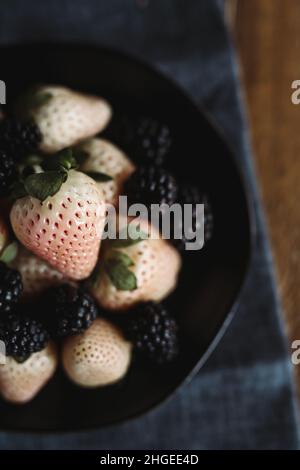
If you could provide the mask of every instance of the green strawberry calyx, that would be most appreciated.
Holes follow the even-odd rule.
[[[134,266],[132,259],[128,255],[123,252],[115,250],[112,250],[105,260],[104,263],[104,267],[105,271],[113,285],[119,290],[128,291],[132,291],[137,289],[137,279],[135,274],[128,268]]]
[[[6,264],[8,264],[12,262],[16,257],[18,253],[18,243],[15,241],[13,241],[13,242],[6,246],[2,252],[0,257],[0,261]]]

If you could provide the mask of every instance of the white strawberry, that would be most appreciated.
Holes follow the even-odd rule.
[[[83,94],[61,86],[53,85],[46,85],[40,87],[27,95],[21,100],[22,106],[21,110],[23,114],[28,115],[32,118],[38,127],[42,136],[42,140],[40,144],[40,150],[47,153],[53,153],[65,148],[73,145],[96,134],[105,128],[111,117],[111,109],[108,103],[101,98],[95,96]]]
[[[125,310],[130,308],[138,302],[153,301],[160,301],[164,298],[176,287],[178,274],[181,266],[181,259],[176,249],[160,237],[158,232],[146,222],[139,223],[131,221],[131,227],[137,227],[146,234],[150,234],[150,228],[153,235],[130,246],[120,247],[116,246],[114,242],[107,241],[103,260],[101,256],[99,267],[99,274],[90,287],[91,293],[101,306],[109,310]]]
[[[48,381],[54,373],[57,365],[57,353],[53,343],[49,343],[43,350],[32,354],[24,363],[19,363],[11,357],[6,357],[6,363],[0,365],[0,394],[7,400],[14,403],[24,403],[30,401]]]
[[[49,172],[29,176],[26,181],[27,191],[35,194],[37,178],[39,182],[38,195],[42,193],[44,197],[39,196],[40,200],[30,195],[17,199],[11,209],[10,218],[15,235],[26,248],[49,263],[66,276],[78,280],[88,277],[96,264],[105,220],[105,213],[106,207],[103,197],[94,180],[82,173],[70,169],[66,182],[62,183],[59,190],[53,196],[45,197],[45,190],[52,189],[54,184],[52,178],[59,176],[60,172]],[[51,177],[51,184],[48,184],[48,177]],[[40,184],[45,181],[45,185]]]
[[[51,287],[59,285],[63,283],[68,283],[72,282],[60,272],[55,269],[43,260],[25,249],[20,248],[17,256],[11,264],[11,266],[19,271],[22,277],[23,287],[23,296],[30,297],[41,294],[42,292]]]
[[[80,146],[80,150],[86,152],[88,156],[85,160],[81,168],[82,172],[93,172],[103,174],[110,176],[112,180],[98,183],[103,192],[106,202],[113,204],[117,204],[119,194],[122,194],[123,185],[127,179],[135,170],[135,166],[121,150],[108,141],[98,138],[94,138],[83,142]]]
[[[63,364],[65,371],[71,380],[80,385],[86,387],[92,387],[103,386],[114,383],[122,378],[126,373],[130,364],[131,356],[131,344],[125,340],[118,328],[117,328],[106,320],[99,318],[93,322],[90,328],[82,334],[70,337],[63,343],[62,358]]]

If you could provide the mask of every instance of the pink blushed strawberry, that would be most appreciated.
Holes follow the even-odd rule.
[[[93,173],[97,176],[98,173],[107,175],[112,178],[107,181],[103,181],[97,183],[103,192],[106,202],[112,204],[116,205],[118,201],[118,197],[122,192],[124,183],[135,170],[135,166],[123,152],[113,144],[106,140],[98,138],[92,138],[82,143],[79,148],[81,151],[86,152],[87,156],[81,168],[82,171],[88,173]]]
[[[106,205],[103,197],[94,180],[82,173],[71,169],[67,174],[56,171],[51,171],[29,176],[24,185],[25,196],[17,199],[12,207],[10,217],[13,230],[20,242],[29,250],[43,259],[67,277],[78,280],[84,279],[90,275],[97,261],[101,238],[104,226]]]
[[[146,222],[131,221],[129,226],[144,235],[146,239],[126,240],[108,240],[99,264],[99,273],[90,285],[90,292],[102,307],[108,310],[126,310],[131,308],[139,302],[154,301],[161,301],[175,289],[181,265],[181,258],[177,251],[167,241],[162,239],[157,231]]]
[[[43,350],[34,353],[24,362],[17,362],[13,357],[6,357],[5,363],[0,365],[0,393],[4,399],[10,402],[22,404],[31,400],[50,379],[53,375],[57,366],[57,353],[54,344],[50,342]]]
[[[67,338],[63,344],[62,353],[62,360],[64,369],[69,378],[76,383],[84,387],[93,387],[109,385],[123,378],[129,367],[131,360],[131,353],[132,349],[131,344],[124,337],[119,329],[103,318],[98,318],[93,323],[84,333]]]
[[[32,253],[23,248],[19,248],[19,252],[14,260],[11,264],[12,267],[20,272],[22,278],[23,288],[23,296],[27,299],[40,295],[50,287],[55,287],[64,283],[68,283],[77,284],[73,281],[71,281],[60,272],[43,260]]]
[[[111,117],[112,112],[109,104],[102,98],[77,92],[65,87],[54,85],[44,85],[27,92],[20,100],[18,109],[21,116],[30,117],[39,129],[42,137],[39,147],[44,153],[54,153],[67,147],[74,145],[83,140],[93,136],[105,128]]]

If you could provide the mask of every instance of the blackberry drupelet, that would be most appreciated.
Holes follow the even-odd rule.
[[[126,182],[124,188],[127,195],[129,204],[140,203],[145,204],[148,208],[152,204],[160,204],[165,203],[169,205],[173,204],[176,201],[178,188],[175,178],[168,172],[164,169],[160,167],[149,165],[145,166],[140,166]]]
[[[15,119],[4,119],[0,124],[0,147],[8,151],[16,161],[31,153],[36,151],[42,138],[40,131],[33,121],[22,122]]]
[[[42,324],[35,320],[19,314],[11,313],[0,318],[0,339],[5,343],[6,351],[6,355],[14,357],[17,361],[22,362],[26,360],[30,355],[43,349],[49,339],[48,333],[45,329]]]
[[[50,290],[48,293],[47,298],[49,312],[48,316],[50,320],[49,323],[49,329],[54,337],[64,337],[84,332],[92,323],[98,315],[97,307],[91,296],[83,290],[66,284]]]
[[[132,317],[128,321],[125,327],[126,334],[129,340],[133,342],[135,350],[153,362],[162,365],[171,362],[178,355],[178,338],[177,334],[178,328],[176,321],[169,314],[162,304],[147,302],[136,307],[132,313]]]
[[[138,162],[152,163],[158,165],[162,165],[171,147],[171,143],[172,143],[170,130],[168,126],[150,117],[140,117],[136,123],[135,136],[131,146],[130,156],[134,160]]]
[[[15,306],[18,302],[21,296],[23,289],[21,274],[16,270],[8,268],[4,262],[0,262],[0,319],[2,314],[6,314],[10,312]]]
[[[11,186],[16,177],[15,161],[9,152],[1,148],[0,149],[0,197],[7,196],[9,192]]]
[[[187,232],[194,233],[197,228],[197,217],[196,204],[204,204],[204,243],[206,243],[212,238],[214,227],[214,217],[211,202],[209,197],[206,193],[199,191],[197,187],[189,184],[185,184],[180,186],[178,190],[178,198],[177,202],[183,206],[185,204],[193,204],[192,213],[192,219]],[[180,251],[184,251],[186,242],[191,242],[192,240],[188,238],[184,232],[181,239],[172,239],[172,244]],[[182,221],[178,221],[180,222],[180,227],[182,227]]]

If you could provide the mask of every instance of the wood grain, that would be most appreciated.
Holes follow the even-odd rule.
[[[252,140],[258,176],[260,184],[263,202],[267,218],[280,289],[290,341],[300,338],[300,106],[293,105],[291,101],[291,83],[300,77],[300,0],[239,0],[235,10],[234,27],[234,31],[241,62],[252,133]],[[300,366],[296,366],[295,371],[300,391]]]

